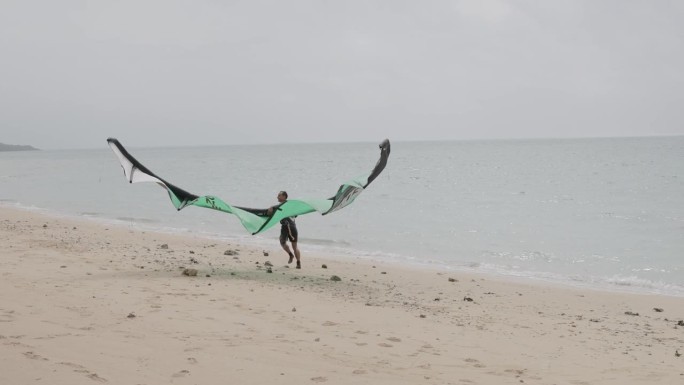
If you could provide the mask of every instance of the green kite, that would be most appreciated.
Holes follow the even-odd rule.
[[[167,182],[152,172],[130,155],[117,139],[108,137],[107,142],[118,158],[124,171],[125,177],[130,183],[147,182],[154,182],[165,188],[174,206],[180,210],[190,205],[213,209],[235,215],[250,233],[255,234],[265,231],[285,218],[298,216],[316,211],[325,215],[341,209],[352,203],[356,198],[383,170],[387,163],[390,152],[390,142],[386,138],[380,145],[380,157],[370,174],[355,178],[342,184],[334,196],[327,199],[318,199],[288,200],[273,208],[272,214],[268,215],[268,209],[254,209],[230,205],[217,197],[209,195],[199,196],[188,192]]]

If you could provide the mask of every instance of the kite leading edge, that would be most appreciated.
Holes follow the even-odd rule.
[[[361,176],[346,182],[339,187],[335,195],[327,199],[318,199],[288,200],[277,206],[270,216],[267,212],[268,209],[256,209],[232,206],[217,197],[209,195],[199,196],[188,192],[166,181],[149,170],[132,156],[117,139],[108,137],[107,141],[110,147],[116,155],[123,169],[125,176],[129,183],[148,182],[154,182],[165,188],[174,206],[178,211],[190,205],[212,209],[235,215],[250,233],[257,234],[266,230],[278,223],[282,219],[319,211],[323,215],[337,211],[351,204],[358,196],[385,168],[390,152],[390,142],[386,138],[380,145],[380,157],[370,174]]]

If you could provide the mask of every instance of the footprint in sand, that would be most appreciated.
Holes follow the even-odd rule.
[[[70,367],[75,369],[75,371],[80,370],[84,371],[85,369],[86,368],[81,365],[69,362],[58,362],[59,365],[62,365]]]
[[[75,363],[67,362],[58,362],[58,364],[72,368],[74,372],[78,373],[85,374],[87,378],[91,379],[91,380],[103,383],[108,382],[108,380],[104,378],[99,376],[97,373],[93,373],[83,366]]]
[[[473,364],[473,367],[480,368],[485,368],[486,366],[480,363],[477,359],[469,358],[464,360],[465,362]]]
[[[99,375],[95,373],[92,373],[86,376],[92,380],[99,382],[109,382],[104,378],[100,377]]]
[[[12,310],[2,310],[0,313],[0,322],[10,322],[14,321],[14,315],[13,317],[14,311]]]
[[[28,352],[23,353],[24,356],[30,359],[46,361],[48,361],[48,359],[34,353],[30,351]]]
[[[178,372],[174,374],[173,373],[173,377],[177,378],[186,376],[190,374],[191,373],[187,370],[182,370]]]
[[[514,374],[519,377],[523,375],[527,369],[521,369],[523,370],[515,369],[508,369],[503,372],[507,373]]]

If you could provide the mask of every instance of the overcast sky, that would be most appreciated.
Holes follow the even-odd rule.
[[[374,1],[369,0],[307,1],[188,1],[0,0],[0,142],[48,148],[102,148],[110,135],[131,146],[360,141],[403,140],[603,136],[684,135],[684,1],[646,0]]]

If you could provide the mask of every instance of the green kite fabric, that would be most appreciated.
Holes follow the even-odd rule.
[[[208,195],[200,196],[190,193],[167,182],[153,173],[130,155],[117,139],[108,137],[107,142],[118,158],[124,171],[125,176],[129,183],[150,182],[156,183],[165,188],[174,206],[178,211],[190,205],[212,209],[235,215],[249,232],[253,234],[261,233],[278,223],[284,218],[293,217],[314,212],[319,212],[324,215],[340,210],[353,202],[358,196],[385,168],[390,152],[390,142],[386,139],[380,145],[380,158],[370,174],[355,178],[342,184],[334,196],[327,199],[308,199],[300,200],[294,199],[288,200],[275,207],[270,216],[267,209],[256,209],[234,206],[227,203],[215,196]]]

